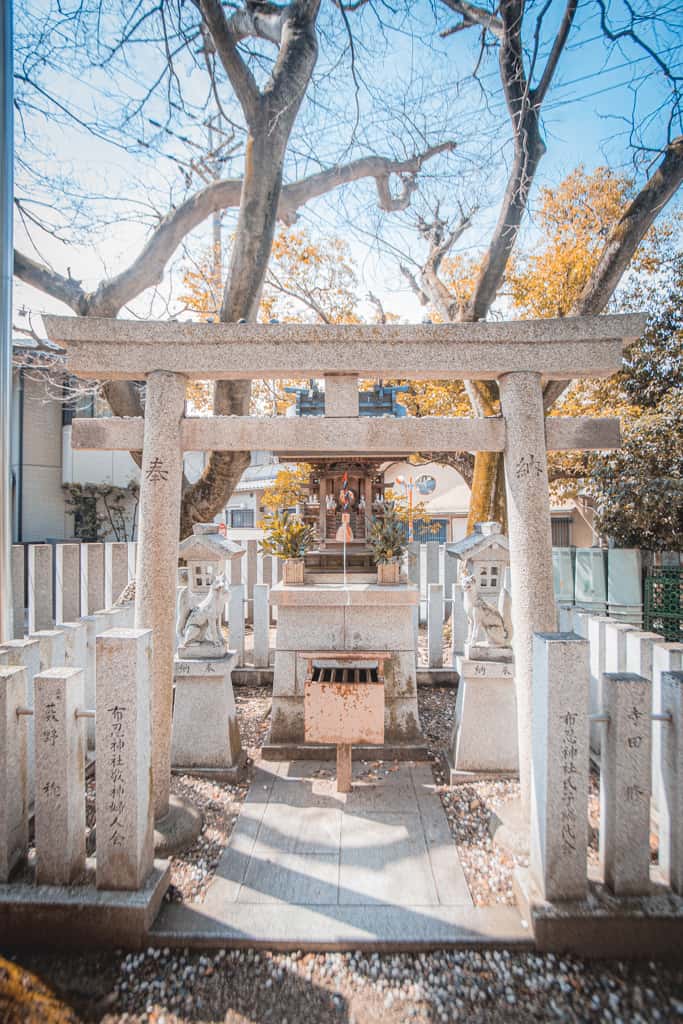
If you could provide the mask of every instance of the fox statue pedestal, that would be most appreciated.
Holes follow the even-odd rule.
[[[242,752],[230,671],[236,660],[236,652],[227,650],[222,630],[222,617],[228,591],[223,571],[226,562],[244,556],[240,548],[220,535],[216,524],[195,524],[193,535],[180,544],[180,554],[187,564],[187,569],[182,570],[184,581],[177,594],[177,652],[174,661],[174,700],[171,751],[172,770],[177,773],[186,771],[228,782],[239,781],[243,775],[245,760]]]
[[[449,753],[451,783],[496,775],[518,774],[517,718],[513,666],[510,597],[505,581],[507,573],[507,542],[496,523],[477,524],[476,531],[449,551],[461,560],[460,586],[463,592],[463,606],[467,620],[467,635],[463,654],[456,656],[455,666],[460,676],[454,724]]]
[[[228,651],[223,657],[215,659],[176,658],[174,665],[175,692],[171,749],[172,769],[174,773],[188,772],[222,781],[238,782],[244,774],[245,757],[242,751],[231,677],[231,671],[236,659],[236,652]]]
[[[512,775],[518,773],[517,722],[512,657],[510,651],[506,660],[478,660],[461,656],[456,657],[456,666],[460,678],[452,736],[449,748],[450,783],[497,775]]]

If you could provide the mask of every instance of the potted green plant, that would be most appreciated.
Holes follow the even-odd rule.
[[[394,503],[386,503],[383,507],[383,514],[373,519],[368,539],[368,543],[377,566],[378,584],[389,585],[398,585],[400,577],[400,564],[406,549],[406,540],[404,524],[398,513]]]
[[[264,535],[259,547],[264,554],[275,556],[283,561],[283,582],[287,585],[300,585],[304,583],[304,555],[312,547],[315,538],[313,528],[303,522],[298,517],[285,510],[274,512],[266,516],[263,521]]]

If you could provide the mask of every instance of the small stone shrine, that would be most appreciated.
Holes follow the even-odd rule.
[[[474,533],[449,547],[446,555],[458,559],[458,584],[462,590],[467,629],[464,655],[455,657],[460,679],[450,754],[452,780],[494,773],[512,773],[518,771],[516,703],[514,685],[510,594],[506,584],[509,562],[508,542],[497,522],[477,523]]]
[[[190,771],[228,780],[238,775],[243,760],[231,676],[237,653],[228,649],[221,628],[227,592],[225,577],[226,562],[243,557],[244,550],[221,535],[217,524],[195,524],[192,535],[179,544],[179,554],[188,567],[181,571],[186,582],[178,588],[176,630],[178,645],[174,665],[175,692],[171,749],[172,766],[175,771]]]

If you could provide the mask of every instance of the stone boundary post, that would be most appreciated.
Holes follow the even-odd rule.
[[[255,667],[268,667],[269,661],[269,603],[270,587],[266,584],[255,584],[253,595],[253,615],[254,621],[253,625],[254,647],[253,654]]]
[[[655,730],[660,730],[662,790],[659,811],[659,865],[666,882],[676,894],[683,896],[683,672],[663,672],[661,679],[663,713],[670,715],[670,722],[655,722]]]
[[[623,673],[627,671],[627,640],[628,634],[634,631],[634,626],[614,620],[608,620],[605,624],[605,641],[604,671],[608,673]]]
[[[428,583],[427,621],[428,625],[428,667],[433,668],[443,668],[443,633],[444,611],[444,589],[442,584],[436,583]]]
[[[36,853],[36,884],[69,885],[77,881],[84,873],[86,853],[85,842],[85,753],[84,720],[76,715],[82,709],[84,692],[82,668],[49,668],[35,677],[35,740],[36,762],[35,827]]]
[[[639,675],[623,672],[603,674],[602,687],[604,710],[609,717],[603,737],[600,777],[600,861],[606,883],[617,896],[634,896],[648,893],[650,886],[650,850],[649,846],[651,775],[651,682]]]
[[[92,614],[103,607],[104,603],[104,545],[100,543],[86,543],[81,545],[81,610],[84,615]]]
[[[104,547],[104,606],[110,609],[128,583],[128,544],[124,542],[107,542]]]
[[[229,587],[228,610],[229,632],[229,648],[237,652],[236,666],[243,666],[245,658],[244,586],[244,584],[234,584]]]
[[[56,544],[55,557],[55,622],[74,621],[80,617],[80,545],[68,543]]]
[[[21,666],[26,669],[24,702],[25,706],[33,711],[34,705],[34,678],[39,673],[41,665],[41,650],[39,640],[27,638],[7,642],[2,646],[7,653],[8,665]],[[35,781],[34,734],[34,719],[32,715],[26,719],[27,766],[29,804],[33,801]]]
[[[30,544],[28,551],[28,630],[30,634],[39,630],[52,629],[54,622],[52,611],[52,546],[48,544]]]
[[[504,454],[505,484],[507,497],[515,676],[518,724],[520,783],[523,806],[529,808],[531,751],[531,717],[534,632],[555,631],[556,617],[553,580],[552,545],[544,415],[540,373],[515,371],[499,378],[501,409],[507,427]]]
[[[533,638],[533,677],[530,872],[544,899],[554,901],[585,898],[587,889],[589,750],[588,705],[589,691],[588,642],[573,633],[536,633]]]
[[[96,802],[96,884],[99,889],[120,890],[140,890],[153,866],[153,802],[151,762],[151,690],[152,630],[116,628],[98,636],[96,654],[97,670],[96,743],[98,752]]]
[[[662,640],[653,644],[652,651],[652,707],[653,713],[657,714],[662,711],[662,678],[664,673],[671,672],[678,672],[683,670],[683,643],[668,643]],[[653,796],[655,805],[659,810],[662,800],[662,754],[661,750],[662,738],[661,728],[653,731],[652,752],[653,776]]]
[[[13,637],[17,639],[23,638],[25,623],[24,605],[25,593],[25,577],[24,544],[12,545],[11,562],[12,584],[13,626]]]
[[[17,716],[17,711],[26,705],[27,673],[25,668],[17,666],[0,666],[0,883],[6,883],[14,867],[25,858],[28,850],[28,811],[29,807],[27,749],[27,723],[30,718]]]

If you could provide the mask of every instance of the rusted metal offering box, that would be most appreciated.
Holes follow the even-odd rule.
[[[390,653],[362,652],[323,652],[306,654],[307,671],[304,687],[305,742],[334,743],[337,749],[337,791],[350,793],[352,784],[352,747],[353,743],[380,744],[384,743],[384,689],[383,666]]]

